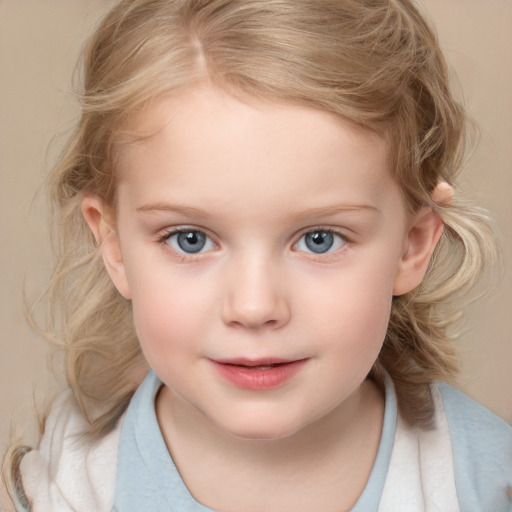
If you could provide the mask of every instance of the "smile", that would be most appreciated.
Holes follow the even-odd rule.
[[[229,360],[210,360],[218,374],[225,380],[239,388],[254,390],[263,390],[275,388],[283,384],[297,374],[304,366],[308,359],[290,360],[267,359],[263,360],[231,359]]]

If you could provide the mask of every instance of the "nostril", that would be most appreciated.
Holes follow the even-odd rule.
[[[234,320],[230,322],[230,326],[251,329],[260,329],[265,328],[272,329],[277,327],[281,324],[278,320],[274,319],[266,320],[262,320],[250,318],[240,319]]]
[[[289,305],[285,298],[269,294],[264,295],[253,291],[252,295],[239,290],[239,294],[234,294],[226,299],[222,305],[221,314],[222,319],[225,324],[237,328],[245,328],[254,330],[265,329],[276,329],[287,324],[289,320],[290,314]]]

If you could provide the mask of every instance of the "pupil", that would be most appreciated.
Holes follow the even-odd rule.
[[[205,235],[199,232],[193,231],[188,232],[179,233],[178,238],[178,244],[183,251],[190,253],[196,253],[200,251],[205,246],[206,240]]]
[[[334,237],[330,232],[321,231],[307,234],[305,240],[307,246],[312,252],[317,253],[323,253],[329,250],[332,246],[334,241]]]

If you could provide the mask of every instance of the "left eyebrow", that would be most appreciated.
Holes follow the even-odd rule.
[[[298,219],[320,217],[329,217],[344,213],[359,212],[364,212],[377,213],[378,209],[372,205],[360,204],[345,204],[341,205],[335,205],[323,207],[312,208],[301,211],[293,215]]]

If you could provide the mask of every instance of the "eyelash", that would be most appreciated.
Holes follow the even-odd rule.
[[[201,234],[208,238],[217,247],[219,246],[214,242],[212,237],[206,233],[203,229],[196,228],[191,226],[184,226],[186,227],[175,228],[167,231],[156,239],[158,243],[165,246],[168,251],[172,252],[173,256],[182,261],[191,262],[199,260],[208,251],[202,252],[201,250],[197,253],[190,253],[180,252],[174,249],[167,243],[172,236],[182,233],[188,233],[193,232]],[[308,234],[321,232],[334,235],[342,240],[342,247],[331,252],[319,253],[303,251],[299,251],[309,255],[309,257],[318,258],[325,260],[336,255],[339,251],[344,249],[350,242],[346,235],[335,229],[320,226],[316,226],[308,229],[301,232],[292,246],[292,250],[298,250],[295,249],[301,240]]]
[[[157,241],[160,245],[164,246],[166,250],[172,253],[174,257],[183,262],[193,262],[199,260],[202,256],[203,252],[191,253],[180,252],[174,249],[167,243],[172,236],[182,233],[188,233],[192,232],[201,234],[211,240],[215,246],[217,246],[212,237],[203,230],[192,226],[185,226],[183,227],[171,229],[162,234]]]
[[[313,226],[301,232],[292,247],[296,248],[299,243],[306,235],[314,233],[325,233],[333,235],[340,238],[342,242],[342,246],[332,251],[320,253],[301,251],[311,259],[315,259],[325,261],[338,256],[340,252],[344,250],[351,241],[345,234],[335,229],[323,226]]]

